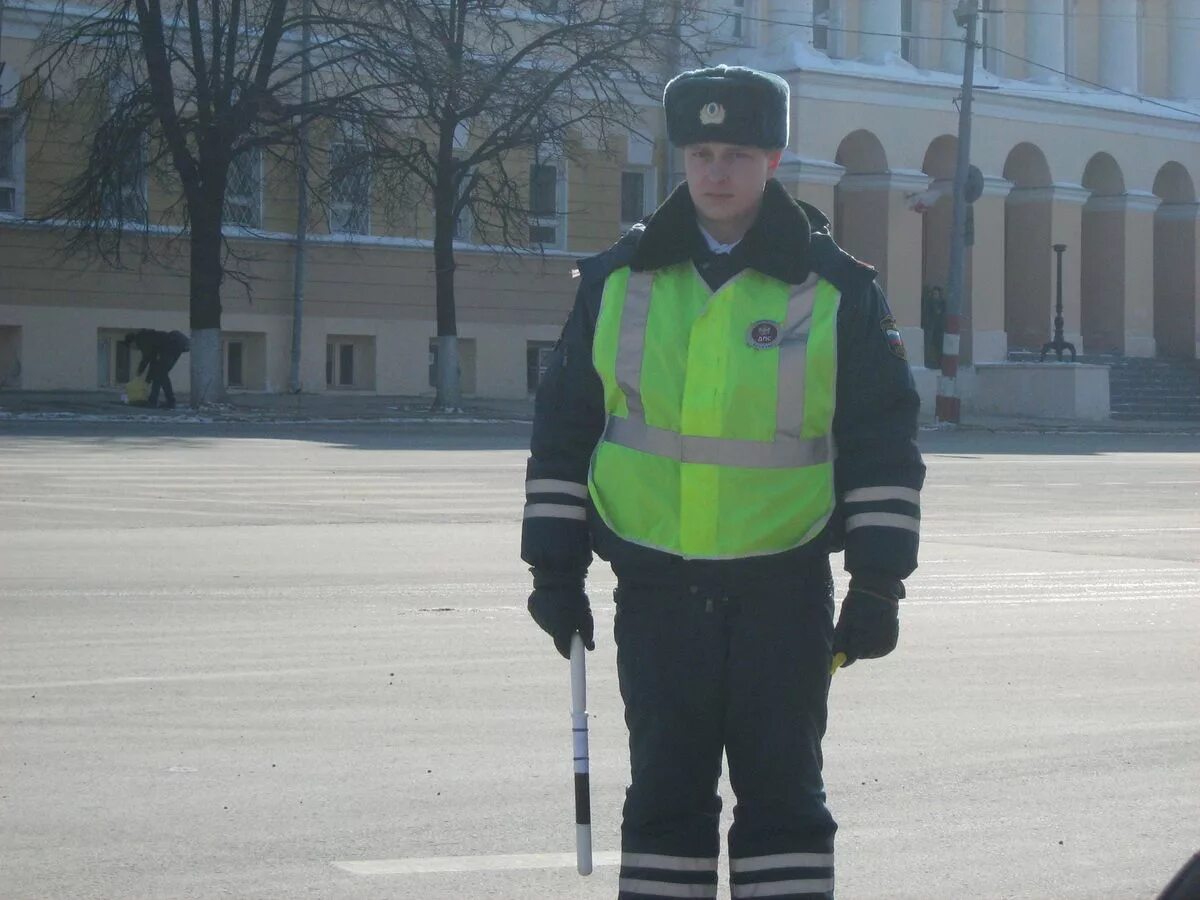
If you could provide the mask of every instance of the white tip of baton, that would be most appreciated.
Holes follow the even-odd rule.
[[[593,868],[591,838],[591,825],[577,825],[576,845],[577,849],[577,871],[581,876],[591,875]]]

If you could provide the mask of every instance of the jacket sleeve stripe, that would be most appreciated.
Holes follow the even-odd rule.
[[[541,518],[553,518],[587,521],[587,508],[580,506],[572,506],[557,504],[542,503],[540,504],[526,504],[524,511],[524,519]]]
[[[527,496],[542,494],[559,494],[586,499],[589,493],[587,485],[558,479],[535,479],[527,481],[525,487]]]
[[[902,529],[916,533],[920,532],[920,520],[915,517],[892,513],[863,513],[847,517],[845,528],[847,532],[863,527],[888,527]]]
[[[919,506],[920,502],[920,491],[910,488],[895,486],[877,486],[860,488],[849,490],[844,494],[843,501],[847,503],[875,502],[879,501],[900,500]]]

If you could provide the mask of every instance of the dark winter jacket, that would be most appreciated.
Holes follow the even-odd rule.
[[[137,348],[142,356],[136,372],[141,375],[156,359],[168,364],[167,368],[174,364],[181,354],[190,350],[190,342],[186,335],[177,330],[166,332],[150,329],[141,329],[127,334],[123,341]]]
[[[653,583],[744,584],[747,579],[790,579],[809,571],[815,555],[845,548],[845,568],[853,573],[902,580],[917,566],[918,493],[924,480],[924,466],[915,442],[919,401],[898,331],[872,268],[843,252],[830,238],[827,219],[813,207],[794,201],[777,181],[770,180],[758,219],[730,254],[713,255],[700,232],[687,184],[682,184],[644,224],[633,227],[613,248],[578,263],[581,280],[575,304],[537,392],[522,542],[522,558],[538,571],[583,578],[594,552],[610,562],[619,579]],[[734,560],[689,560],[626,542],[610,531],[590,503],[586,486],[590,459],[606,425],[602,384],[592,364],[592,342],[605,280],[612,271],[628,265],[635,271],[655,270],[690,258],[713,291],[747,266],[790,284],[802,284],[814,271],[841,291],[837,325],[837,382],[834,424],[836,512],[821,537],[785,553]]]

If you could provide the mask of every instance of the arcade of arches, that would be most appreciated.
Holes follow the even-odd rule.
[[[972,210],[974,242],[966,254],[961,353],[964,363],[1004,361],[1011,351],[1038,351],[1053,335],[1058,273],[1054,244],[1066,244],[1062,259],[1064,335],[1082,354],[1197,359],[1200,346],[1197,176],[1177,160],[1162,160],[1151,184],[1134,183],[1115,155],[1097,151],[1080,171],[1067,171],[1032,142],[1013,145],[1000,172],[984,172],[984,191]],[[952,187],[958,141],[946,134],[929,143],[920,170],[894,167],[877,135],[860,129],[843,138],[832,163],[804,160],[780,168],[780,179],[799,196],[830,211],[836,238],[849,252],[875,266],[905,335],[912,364],[936,366],[940,344],[932,333],[941,324],[934,314],[947,280],[952,213]]]

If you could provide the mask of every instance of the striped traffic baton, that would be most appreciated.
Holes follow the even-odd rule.
[[[590,786],[587,713],[586,708],[586,673],[585,650],[581,636],[576,633],[572,638],[570,659],[572,704],[571,708],[575,804],[577,869],[580,875],[589,875],[592,871],[592,842],[590,812]]]

